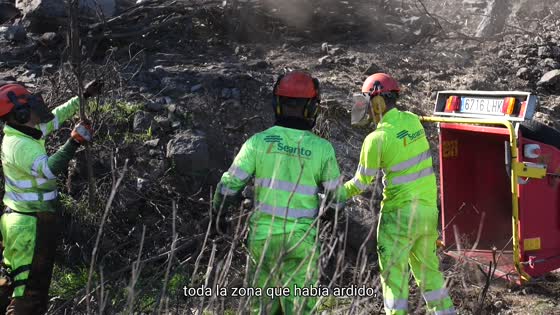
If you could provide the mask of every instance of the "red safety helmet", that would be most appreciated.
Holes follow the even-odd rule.
[[[320,89],[318,79],[312,77],[309,73],[302,71],[293,71],[283,75],[281,75],[274,86],[273,93],[273,100],[272,105],[276,116],[282,116],[283,114],[282,107],[280,103],[280,97],[283,97],[308,100],[305,104],[303,110],[304,118],[315,118],[318,110],[318,105],[321,101],[320,96]]]
[[[19,84],[7,84],[0,87],[0,117],[5,116],[13,110],[16,105],[13,101],[14,97],[21,104],[27,103],[28,97],[33,96],[26,88]]]
[[[274,91],[274,95],[292,98],[304,98],[306,99],[319,98],[319,91],[318,80],[314,78],[309,74],[305,72],[301,71],[292,71],[285,75],[280,78],[277,83]]]
[[[382,95],[380,94],[399,93],[400,89],[397,81],[390,76],[384,73],[377,73],[368,77],[365,81],[362,87],[362,92],[367,93],[371,96]]]

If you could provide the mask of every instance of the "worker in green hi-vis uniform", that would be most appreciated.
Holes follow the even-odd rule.
[[[57,188],[57,176],[67,171],[69,162],[81,144],[92,141],[93,132],[88,124],[80,123],[73,129],[70,139],[54,154],[48,157],[45,146],[45,137],[57,129],[66,120],[75,115],[79,108],[79,97],[74,97],[51,112],[39,95],[32,94],[21,84],[2,82],[0,86],[0,119],[5,123],[1,151],[3,174],[5,181],[5,191],[3,202],[6,208],[1,211],[0,226],[3,242],[3,264],[8,272],[2,282],[2,295],[0,299],[0,314],[18,315],[23,314],[43,314],[47,311],[49,290],[57,245],[60,239],[60,213]],[[95,81],[86,87],[84,95],[87,98],[99,93],[100,85]]]
[[[386,314],[408,314],[408,295],[409,265],[426,302],[430,314],[443,315],[456,314],[451,300],[445,287],[436,252],[438,210],[437,205],[437,188],[429,146],[424,129],[417,115],[406,111],[400,111],[395,107],[400,89],[396,80],[386,74],[378,73],[367,78],[362,87],[362,92],[354,95],[354,106],[352,112],[352,124],[357,125],[367,125],[373,121],[377,124],[376,129],[365,138],[361,151],[358,168],[353,179],[344,184],[349,198],[367,189],[379,171],[383,172],[384,191],[377,233],[377,246]]]
[[[274,126],[253,136],[244,143],[228,171],[223,175],[213,200],[216,209],[225,204],[238,204],[240,193],[250,178],[254,177],[255,193],[255,209],[250,218],[248,243],[251,265],[252,283],[263,290],[264,297],[256,298],[251,305],[251,314],[311,314],[316,306],[317,298],[294,296],[294,286],[301,288],[318,285],[319,253],[316,219],[320,213],[321,201],[318,194],[322,191],[326,194],[325,204],[335,211],[341,211],[345,200],[345,192],[334,150],[330,142],[312,133],[320,100],[319,82],[307,73],[299,71],[293,71],[281,77],[273,88],[273,109],[277,118]],[[287,287],[291,289],[291,296],[272,299],[266,297],[264,289],[275,287]]]

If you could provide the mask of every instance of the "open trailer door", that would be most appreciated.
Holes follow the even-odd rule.
[[[560,186],[558,182],[560,169],[560,149],[552,145],[524,137],[519,124],[531,120],[537,105],[536,96],[523,92],[443,91],[438,93],[433,117],[422,117],[423,122],[439,122],[439,142],[442,232],[447,254],[487,267],[491,261],[497,263],[495,275],[519,282],[543,275],[547,272],[560,268]]]

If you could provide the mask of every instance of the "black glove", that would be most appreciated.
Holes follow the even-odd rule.
[[[91,97],[97,96],[101,91],[103,87],[104,83],[103,81],[99,80],[94,80],[86,84],[85,89],[83,95],[84,98],[87,99]]]
[[[219,184],[216,189],[213,199],[212,208],[212,225],[211,229],[218,232],[218,234],[222,234],[226,231],[228,226],[227,219],[228,214],[232,212],[231,208],[235,209],[239,207],[242,200],[242,196],[240,192],[235,195],[231,196],[226,196],[222,195],[221,190],[221,184]]]

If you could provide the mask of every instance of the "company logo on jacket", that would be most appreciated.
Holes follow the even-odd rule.
[[[403,130],[398,133],[397,134],[397,138],[403,140],[403,145],[405,146],[416,141],[426,135],[424,129],[419,129],[421,130],[416,131],[413,133],[411,133],[407,130]]]
[[[269,135],[264,138],[265,142],[270,143],[266,152],[268,154],[280,154],[287,155],[293,157],[299,157],[308,158],[312,155],[312,151],[303,147],[298,147],[287,145],[282,142],[283,141],[282,137],[275,135]]]

